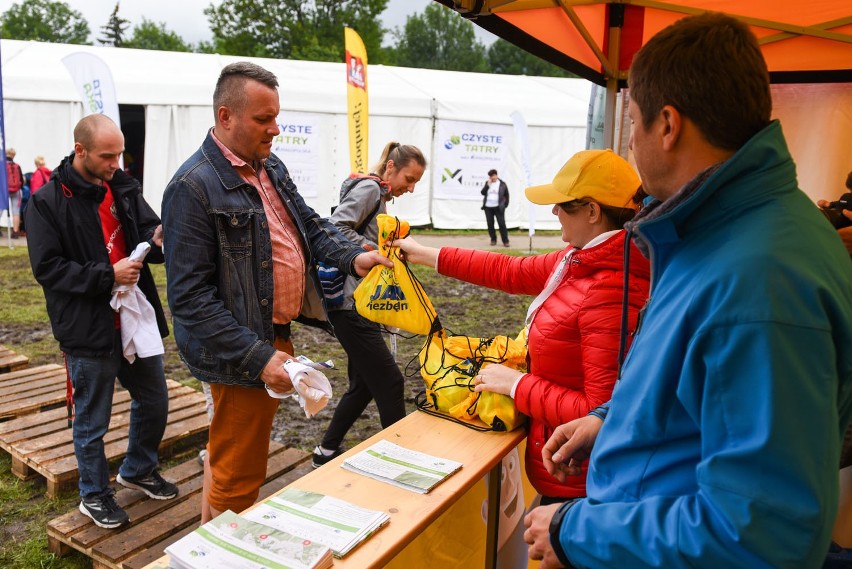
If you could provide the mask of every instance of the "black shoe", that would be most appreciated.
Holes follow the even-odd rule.
[[[93,495],[82,499],[79,506],[80,512],[92,519],[97,526],[108,529],[116,528],[128,523],[129,518],[126,512],[116,504],[114,497],[115,492],[111,487],[100,494]]]
[[[178,489],[176,485],[165,480],[159,473],[158,469],[155,468],[148,476],[131,478],[123,478],[120,473],[117,477],[117,482],[126,487],[140,490],[153,499],[164,500],[175,498],[178,494]]]
[[[510,245],[509,242],[505,242],[504,241],[503,246],[507,248],[511,246]]]
[[[319,447],[315,447],[312,456],[312,467],[315,469],[320,467],[337,457],[344,453],[345,449],[339,448],[330,455],[325,455],[320,451]]]
[[[491,241],[490,244],[490,246],[496,246],[496,241]]]

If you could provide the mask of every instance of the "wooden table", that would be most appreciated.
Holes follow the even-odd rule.
[[[524,428],[508,433],[478,432],[461,425],[420,412],[415,412],[320,468],[295,481],[291,486],[340,498],[364,507],[386,511],[391,517],[390,523],[345,557],[334,561],[334,567],[338,569],[383,567],[454,503],[490,471],[496,484],[489,483],[486,568],[496,567],[497,536],[501,472],[501,460],[525,438]],[[464,466],[428,494],[422,495],[345,470],[340,467],[343,460],[383,439],[410,449],[462,462]],[[147,569],[167,567],[167,557],[149,565]]]

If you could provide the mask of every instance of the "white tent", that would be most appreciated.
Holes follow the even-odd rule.
[[[223,65],[246,58],[2,40],[2,63],[6,141],[18,151],[18,161],[27,170],[35,155],[42,154],[52,168],[71,150],[73,125],[83,116],[83,106],[61,59],[81,50],[98,56],[111,68],[119,104],[144,106],[144,193],[154,209],[159,212],[163,190],[177,167],[198,147],[213,121],[212,90]],[[369,70],[370,108],[370,160],[376,161],[386,141],[397,140],[419,146],[432,164],[435,125],[442,120],[511,125],[510,113],[518,109],[527,119],[533,151],[533,171],[541,174],[540,181],[549,179],[570,153],[582,148],[590,87],[585,80],[564,79],[561,92],[534,78],[372,66]],[[309,204],[322,214],[336,202],[340,183],[349,172],[344,64],[284,60],[252,59],[279,77],[282,112],[310,118],[320,134],[320,165],[309,187],[300,186]],[[397,200],[392,211],[416,225],[432,224],[446,228],[484,228],[479,201],[442,199],[432,199],[432,175],[428,169],[413,195]],[[520,160],[510,137],[505,170],[499,172],[509,185],[514,199],[506,220],[513,226],[526,226],[527,212],[523,201]],[[547,211],[542,219],[554,224]],[[563,92],[569,91],[574,95],[567,100]]]
[[[375,66],[370,66],[370,161],[376,161],[384,144],[393,139],[416,145],[425,152],[430,166],[413,194],[396,201],[391,210],[414,225],[432,224],[439,228],[485,228],[478,189],[486,171],[466,171],[466,187],[456,195],[442,188],[443,146],[452,146],[440,136],[448,131],[502,132],[505,149],[500,175],[509,186],[512,199],[506,216],[509,227],[528,227],[528,210],[522,193],[524,176],[510,115],[519,110],[528,124],[533,184],[547,182],[570,155],[584,147],[591,84],[585,80],[496,75]],[[198,147],[213,122],[212,91],[222,66],[243,59],[224,56],[1,40],[6,145],[17,148],[17,160],[27,172],[35,155],[42,154],[51,168],[72,150],[72,128],[83,115],[83,106],[61,59],[80,50],[99,56],[111,69],[120,106],[139,105],[139,127],[144,126],[144,190],[147,201],[159,212],[163,190],[178,166]],[[316,142],[314,164],[297,183],[309,204],[322,214],[337,202],[340,183],[349,172],[344,64],[266,59],[252,60],[277,74],[283,117],[312,124]],[[781,117],[799,167],[801,185],[813,198],[838,196],[852,153],[852,89],[849,84],[775,87],[776,114]],[[548,207],[536,208],[536,228],[558,227]]]

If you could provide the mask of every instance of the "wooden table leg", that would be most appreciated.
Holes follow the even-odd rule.
[[[499,520],[501,495],[502,459],[489,471],[488,490],[488,507],[486,531],[486,546],[485,569],[496,569],[497,565],[497,558],[499,527]]]

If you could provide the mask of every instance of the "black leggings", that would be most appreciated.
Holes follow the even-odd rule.
[[[348,356],[349,388],[339,401],[321,444],[325,449],[334,450],[339,448],[347,432],[363,412],[371,400],[375,399],[380,416],[381,426],[385,429],[405,416],[404,393],[404,378],[386,344],[379,325],[363,318],[354,310],[329,311],[329,318],[334,328],[335,334]]]

